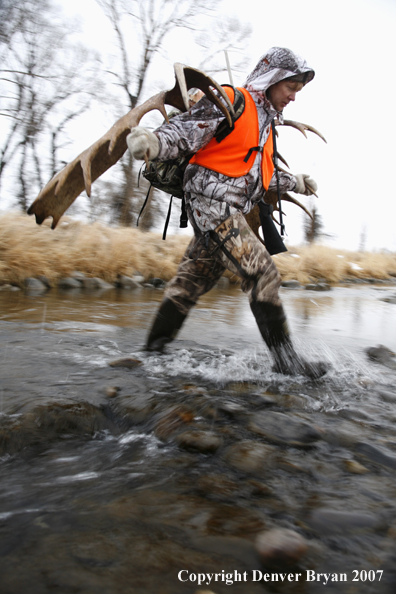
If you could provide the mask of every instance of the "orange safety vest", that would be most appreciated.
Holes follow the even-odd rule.
[[[215,137],[204,147],[194,154],[188,163],[196,164],[233,178],[240,177],[247,174],[254,162],[259,140],[259,129],[257,109],[254,101],[248,90],[239,87],[245,98],[245,108],[241,116],[236,120],[234,130],[219,143]],[[273,138],[272,128],[263,149],[261,166],[263,185],[267,191],[274,171],[273,156]],[[231,101],[234,101],[234,90],[228,87],[224,87]]]

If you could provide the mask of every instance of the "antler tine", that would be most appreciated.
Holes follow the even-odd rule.
[[[277,153],[278,159],[283,162],[286,166],[287,167],[289,168],[289,166],[287,162],[278,151]],[[279,170],[284,171],[286,171],[279,167],[278,168]]]
[[[307,189],[314,195],[318,198],[318,196],[314,190],[313,189],[311,185],[305,181],[306,182],[304,182]]]
[[[226,118],[230,126],[232,126],[231,115],[229,114],[234,114],[233,106],[228,96],[224,90],[214,79],[197,69],[177,63],[175,66],[176,79],[177,81],[175,88],[170,92],[172,93],[177,90],[177,83],[180,83],[180,77],[188,89],[196,87],[202,90],[205,94],[222,112]],[[212,89],[216,90],[220,97],[214,93]],[[187,97],[187,110],[188,108],[188,95]],[[182,71],[183,76],[179,75]],[[223,101],[219,98],[221,97]]]
[[[290,202],[298,206],[313,220],[312,214],[310,212],[305,206],[296,199],[288,194],[289,193],[285,193],[283,194],[282,195],[282,200],[288,202]]]
[[[327,142],[323,135],[317,130],[313,127],[302,123],[291,120],[284,120],[283,124],[280,124],[279,120],[278,122],[277,120],[277,125],[283,125],[293,127],[300,131],[307,139],[307,136],[305,132],[305,130],[307,130],[315,134],[321,138],[326,144]]]
[[[159,110],[167,121],[165,103],[183,111],[189,110],[188,89],[195,87],[200,88],[212,102],[216,104],[231,124],[230,112],[234,113],[233,108],[228,97],[224,91],[216,82],[201,71],[179,64],[174,64],[176,81],[174,88],[170,91],[162,91],[122,117],[98,140],[82,153],[49,181],[29,208],[27,212],[31,215],[35,215],[37,224],[41,224],[46,218],[53,216],[51,228],[55,228],[61,217],[83,190],[90,196],[92,183],[119,160],[127,149],[126,138],[132,128],[138,125],[142,117],[151,110]],[[224,101],[214,94],[212,88],[216,89]]]

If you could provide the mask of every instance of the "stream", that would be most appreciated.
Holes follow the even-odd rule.
[[[340,285],[327,291],[281,288],[281,294],[296,349],[308,359],[328,361],[332,367],[325,377],[315,382],[300,376],[288,377],[275,373],[244,294],[237,287],[215,288],[200,300],[175,340],[162,355],[144,352],[145,336],[164,292],[160,289],[90,291],[53,289],[37,297],[20,291],[0,293],[0,594],[146,594],[247,593],[283,592],[295,594],[324,592],[394,594],[396,586],[396,357],[396,324],[395,283]]]

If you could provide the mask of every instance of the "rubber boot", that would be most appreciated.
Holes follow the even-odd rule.
[[[286,316],[282,306],[276,306],[268,302],[262,302],[252,301],[250,304],[261,334],[269,349],[274,359],[274,363],[273,371],[288,375],[305,375],[313,379],[318,379],[324,375],[329,369],[329,365],[323,362],[307,362],[296,352],[292,344],[289,333]]]
[[[175,338],[187,315],[182,314],[177,308],[175,304],[171,299],[165,298],[160,306],[148,337],[146,346],[147,350],[154,351],[162,351],[165,345],[170,342]]]

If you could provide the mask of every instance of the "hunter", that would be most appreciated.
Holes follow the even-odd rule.
[[[324,362],[306,362],[294,349],[288,330],[286,315],[279,296],[281,278],[273,260],[267,250],[248,225],[244,217],[264,196],[267,189],[277,190],[277,183],[272,156],[273,150],[272,122],[276,118],[282,123],[284,109],[314,76],[314,72],[302,58],[285,48],[273,47],[262,57],[240,90],[244,94],[245,106],[232,131],[220,142],[214,135],[225,118],[218,108],[206,97],[201,98],[189,111],[176,116],[152,132],[142,127],[135,127],[127,138],[128,146],[134,158],[164,161],[193,154],[185,171],[183,185],[187,214],[194,231],[194,235],[178,268],[176,275],[168,284],[147,340],[148,350],[162,350],[165,344],[174,339],[191,309],[202,295],[209,291],[219,280],[226,269],[240,277],[242,290],[246,293],[260,332],[274,359],[274,371],[290,375],[303,374],[315,379],[325,374],[328,368]],[[306,174],[292,175],[279,170],[278,181],[281,192],[293,191],[308,196],[317,190],[317,183]],[[234,89],[224,87],[233,102]]]

